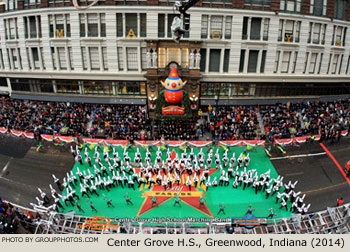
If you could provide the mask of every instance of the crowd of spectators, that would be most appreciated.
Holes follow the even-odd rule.
[[[198,140],[203,134],[203,125],[199,123],[198,117],[194,119],[182,120],[178,119],[166,120],[159,120],[155,121],[154,130],[154,139],[175,140]]]
[[[256,139],[258,136],[259,123],[258,123],[256,107],[254,106],[221,106],[217,108],[209,109],[210,126],[209,126],[212,137],[212,139],[221,140],[237,140],[241,139],[252,140]]]
[[[6,234],[29,233],[34,234],[36,225],[37,218],[41,218],[39,214],[35,214],[35,217],[32,212],[23,210],[17,207],[15,207],[11,204],[4,201],[0,197],[0,234]]]
[[[343,130],[349,129],[350,123],[350,100],[340,100],[342,101],[326,102],[320,102],[320,101],[301,103],[292,103],[263,106],[260,107],[260,112],[262,116],[266,134],[267,136],[277,138],[287,138],[297,136],[313,135],[321,133],[321,134],[325,139],[339,136],[340,132]]]
[[[333,139],[339,135],[341,130],[349,129],[350,123],[350,100],[345,100],[330,102],[319,102],[293,103],[257,106],[221,106],[208,108],[208,118],[202,117],[191,119],[152,120],[148,119],[146,107],[137,105],[95,104],[63,102],[53,102],[17,100],[6,97],[1,97],[0,108],[0,127],[39,134],[50,134],[57,133],[62,135],[91,137],[96,138],[139,140],[155,140],[159,139],[172,140],[202,140],[206,138],[217,140],[235,140],[244,139],[249,140],[271,138],[288,138],[298,136],[321,134],[323,138]],[[262,119],[259,125],[258,116],[259,113]]]

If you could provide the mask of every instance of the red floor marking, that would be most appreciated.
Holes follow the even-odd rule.
[[[343,169],[336,159],[335,158],[331,153],[325,146],[323,143],[319,143],[320,145],[325,151],[335,164],[338,168],[339,170],[342,174],[350,186],[350,181],[347,177]]]

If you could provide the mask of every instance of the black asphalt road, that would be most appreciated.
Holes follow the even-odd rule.
[[[0,197],[15,203],[28,207],[30,202],[35,202],[35,197],[39,195],[38,186],[50,195],[48,184],[52,184],[58,190],[52,179],[52,174],[55,174],[61,181],[67,172],[71,170],[74,164],[73,158],[68,152],[62,153],[58,151],[53,151],[54,154],[40,153],[35,152],[36,141],[0,134]],[[338,197],[344,197],[346,203],[350,201],[350,186],[336,166],[327,154],[322,154],[324,151],[321,147],[318,142],[295,145],[289,145],[285,147],[287,153],[283,155],[278,149],[274,147],[271,152],[274,158],[283,158],[278,160],[271,160],[279,174],[284,177],[284,182],[299,180],[296,189],[306,194],[305,202],[312,204],[310,211],[317,211],[325,209],[328,206],[334,206]],[[350,159],[350,149],[349,138],[343,138],[338,144],[324,143],[343,168],[346,161]],[[289,156],[307,154],[316,154],[322,153],[316,156],[287,158]]]
[[[0,145],[0,196],[4,199],[23,206],[30,207],[31,202],[36,203],[35,197],[39,195],[38,186],[49,195],[51,195],[51,193],[48,185],[51,183],[57,191],[58,189],[53,180],[52,175],[53,174],[62,181],[62,179],[67,172],[71,170],[74,164],[73,157],[69,153],[55,154],[37,153],[35,149],[38,143],[34,140],[24,139],[12,136],[5,136],[1,134]]]
[[[306,143],[294,146],[286,146],[285,148],[287,152],[285,155],[280,154],[276,155],[272,158],[306,154],[315,154],[320,153],[321,155],[305,157],[295,157],[276,160],[272,160],[272,162],[279,174],[284,177],[284,182],[299,180],[296,189],[296,190],[306,193],[305,202],[307,203],[311,203],[310,211],[317,211],[326,209],[327,206],[335,206],[338,198],[343,197],[346,202],[350,202],[350,186],[337,167],[331,159],[325,152],[318,142]],[[338,143],[332,144],[329,142],[324,143],[327,148],[337,160],[341,166],[345,169],[345,161],[350,160],[350,151],[349,138],[344,138]],[[274,153],[279,153],[275,148]]]

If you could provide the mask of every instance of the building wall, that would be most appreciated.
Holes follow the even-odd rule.
[[[310,7],[310,1],[303,1],[300,8],[300,12],[283,12],[278,1],[271,0],[270,4],[263,9],[254,8],[245,1],[232,1],[229,8],[224,8],[219,4],[215,5],[221,8],[205,7],[194,7],[190,9],[191,18],[189,38],[183,40],[201,41],[201,49],[207,50],[206,57],[206,67],[201,73],[203,83],[212,82],[263,83],[303,83],[311,81],[315,83],[350,83],[349,51],[350,39],[349,21],[330,19],[334,14],[335,0],[328,0],[326,16],[305,15]],[[168,40],[172,42],[172,38],[158,38],[158,14],[173,14],[173,6],[157,6],[166,2],[158,1],[140,1],[144,6],[131,5],[123,6],[95,6],[87,10],[78,10],[69,6],[18,10],[10,12],[5,11],[0,16],[0,47],[2,51],[3,64],[0,62],[0,76],[10,78],[63,79],[126,81],[146,81],[146,71],[141,67],[142,49],[147,47],[147,41],[158,40]],[[126,25],[125,13],[146,13],[146,37],[140,37],[140,32],[136,38],[127,38],[124,31],[122,38],[116,36],[117,25],[116,18],[116,13],[122,13],[124,29]],[[213,16],[232,17],[232,22],[230,26],[231,38],[211,39],[209,22],[208,38],[202,38],[201,33],[203,15]],[[96,13],[105,15],[106,36],[81,37],[79,14],[91,14]],[[242,38],[244,20],[247,16],[252,23],[255,18],[269,19],[268,40],[264,40],[262,35],[259,40]],[[70,24],[70,37],[58,38],[50,38],[49,15],[63,14],[69,14]],[[280,24],[281,20],[301,22],[299,42],[290,42],[278,41]],[[276,56],[278,51],[298,53],[295,72],[290,70],[286,73],[276,70]],[[34,38],[25,38],[25,29],[24,18],[29,16],[40,16],[41,24],[41,35]],[[88,52],[90,47],[98,48],[100,70],[84,69],[82,47]],[[325,43],[314,44],[308,43],[310,23],[326,24]],[[127,47],[137,48],[137,57],[138,63],[136,71],[129,71],[126,67],[120,71],[120,56],[122,54],[124,66],[128,59]],[[240,72],[240,59],[242,50],[259,51],[258,55],[257,72],[250,72],[249,54],[245,53],[245,61],[242,72]],[[321,70],[314,73],[304,72],[306,62],[308,67],[312,64],[310,55],[314,52],[323,53],[322,61],[319,57],[317,63]],[[219,71],[210,71],[210,49],[220,49]],[[12,39],[6,39],[10,29],[7,23],[16,18],[18,38]],[[60,57],[66,61],[67,70],[59,69],[57,58],[55,70],[52,58],[52,49]],[[333,29],[335,25],[343,28],[340,44],[334,43]],[[328,71],[329,65],[335,63],[329,58],[331,54],[339,57],[335,73]],[[30,52],[31,48],[38,48],[38,64],[33,67],[35,61]],[[225,49],[229,50],[228,71],[224,71],[225,66],[224,59]],[[263,51],[266,51],[264,72],[260,72]],[[11,48],[18,52],[16,60],[12,57]],[[41,1],[42,6],[52,5],[52,1],[46,2]],[[65,55],[60,55],[57,48],[64,48]],[[108,70],[104,69],[102,61],[108,61]],[[209,2],[199,2],[198,6],[207,6]],[[277,61],[281,65],[283,60],[283,52]],[[102,48],[107,48],[106,59],[104,58]],[[74,69],[70,68],[69,63],[72,58]],[[14,70],[14,63],[17,59],[18,68]],[[112,5],[120,2],[106,1]],[[71,56],[66,52],[71,48]],[[122,50],[119,56],[117,47]],[[307,61],[306,56],[309,51],[309,57]],[[225,22],[222,28],[225,32]],[[290,58],[289,65],[293,63]],[[342,56],[342,64],[339,62]]]

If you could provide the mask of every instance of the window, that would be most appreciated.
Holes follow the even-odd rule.
[[[319,44],[320,42],[321,25],[322,24],[315,23],[313,27],[313,32],[312,43],[315,44]]]
[[[263,50],[262,53],[261,64],[260,69],[260,73],[264,73],[265,68],[266,56],[267,51],[265,50]]]
[[[72,47],[68,47],[68,50],[70,62],[70,66],[71,70],[74,70],[74,65],[73,56]]]
[[[326,36],[327,24],[323,24],[322,27],[322,39],[321,44],[324,45],[325,43]]]
[[[320,59],[318,68],[318,72],[316,73],[320,74],[321,70],[323,57],[323,53],[320,54]]]
[[[51,58],[54,71],[55,70],[57,69],[56,59],[56,55],[54,47],[51,47]],[[27,49],[27,55],[28,61],[28,65],[31,66],[31,64],[29,54],[28,47]]]
[[[229,72],[229,61],[230,53],[230,49],[225,49],[224,53],[223,72]]]
[[[207,49],[200,49],[201,58],[200,65],[200,72],[205,72],[206,68],[206,61]]]
[[[303,74],[305,74],[307,70],[307,67],[309,55],[311,53],[307,52],[306,51],[306,55],[304,65],[304,69]]]
[[[327,7],[327,0],[310,0],[310,14],[312,14],[316,16],[324,16],[326,15]]]
[[[283,38],[284,42],[299,42],[300,30],[301,23],[300,21],[288,20],[280,20],[279,27],[279,32],[278,41],[282,41]]]
[[[226,16],[225,27],[225,39],[231,39],[232,25],[232,16]]]
[[[58,58],[59,60],[60,69],[63,70],[67,70],[67,63],[66,59],[65,48],[63,47],[57,47]]]
[[[332,45],[339,46],[345,46],[345,41],[347,29],[346,27],[338,26],[334,25],[333,27],[332,44]]]
[[[291,73],[295,73],[296,67],[297,62],[298,52],[294,52],[294,57],[293,62],[292,69]]]
[[[257,69],[258,56],[259,52],[258,50],[249,50],[249,54],[248,67],[248,73],[256,73]]]
[[[244,70],[244,66],[245,56],[246,51],[247,50],[243,49],[241,51],[240,58],[239,71],[241,74]]]
[[[131,47],[133,48],[129,47],[127,49],[127,69],[130,71],[137,71],[138,69],[138,59],[137,48]]]
[[[217,38],[221,39],[222,37],[222,32],[223,16],[211,16],[210,34],[210,38]]]
[[[261,23],[262,19],[260,18],[254,18],[254,16],[251,20],[251,24],[250,37],[251,40],[260,40],[261,27]]]
[[[105,14],[103,13],[101,14],[100,15],[100,36],[102,37],[106,37],[106,25]]]
[[[123,17],[122,13],[118,13],[116,14],[117,24],[117,37],[122,37],[123,35]]]
[[[97,37],[98,35],[98,20],[99,14],[95,13],[89,13],[87,14],[88,28],[88,37]]]
[[[270,19],[266,19],[268,18],[264,19],[264,25],[263,36],[263,40],[266,41],[268,40],[269,29],[269,25]]]
[[[141,67],[143,71],[147,69],[147,57],[146,59],[147,53],[147,48],[141,48]]]
[[[202,15],[201,26],[201,38],[207,38],[208,36],[208,15]]]
[[[123,49],[122,47],[118,47],[117,49],[118,57],[118,61],[119,69],[120,71],[124,69],[124,62],[123,58],[124,58],[123,56],[124,52],[123,54]]]
[[[244,2],[246,5],[257,6],[257,5],[268,6],[270,5],[270,0],[244,0]]]
[[[345,55],[341,55],[340,61],[338,74],[341,74],[341,72],[343,61],[343,56]]]
[[[318,55],[318,53],[311,53],[311,55],[309,67],[309,72],[310,74],[314,74],[315,73],[316,63]]]
[[[3,56],[2,49],[0,49],[0,60],[1,68],[4,69],[5,68]]]
[[[332,65],[331,68],[331,73],[334,74],[335,74],[337,69],[339,57],[339,54],[334,54],[333,59]]]
[[[167,37],[170,38],[172,37],[172,33],[171,28],[173,20],[176,15],[174,14],[167,14]]]
[[[86,35],[85,19],[86,18],[84,14],[79,14],[80,26],[80,37],[85,37]]]
[[[210,49],[210,55],[209,68],[209,72],[219,72],[220,64],[220,58],[221,50],[219,49]]]
[[[281,68],[281,73],[288,73],[289,69],[289,68],[291,53],[290,51],[284,51],[283,54]]]
[[[108,62],[107,53],[107,49],[106,47],[102,47],[103,61],[103,66],[104,70],[108,70]]]
[[[147,35],[147,17],[145,13],[141,13],[140,16],[140,37],[146,37]]]
[[[88,69],[87,54],[86,49],[85,47],[81,47],[82,55],[83,65],[83,69],[86,70]]]
[[[19,65],[17,55],[17,50],[18,49],[14,48],[9,49],[11,50],[11,52],[13,64],[14,69],[18,69],[19,68],[18,63]]]
[[[348,58],[346,70],[346,74],[349,74],[349,70],[350,60],[350,56],[349,54]]]
[[[332,57],[333,56],[331,52],[329,59],[328,65],[327,74],[329,74],[331,66],[332,58]]]
[[[137,14],[135,13],[126,13],[125,16],[126,27],[125,34],[126,37],[130,34],[134,33],[136,37],[137,35]]]
[[[348,8],[349,3],[348,0],[335,0],[335,11],[334,16],[336,19],[345,20],[347,18]]]
[[[8,19],[4,19],[5,32],[6,38],[7,39],[18,39],[18,33],[17,22],[17,18],[10,18]]]
[[[301,10],[301,0],[281,0],[280,3],[280,10],[286,12],[300,12]]]
[[[247,36],[248,28],[248,23],[249,17],[244,17],[243,20],[242,36],[242,40],[247,40],[248,34]]]
[[[158,14],[158,37],[165,37],[165,25],[164,27],[165,21],[165,14]]]
[[[100,65],[99,48],[97,47],[89,47],[89,54],[90,60],[91,70],[100,70]]]
[[[34,63],[34,69],[40,69],[40,65],[39,56],[38,48],[36,47],[32,47],[34,48],[31,48],[32,55]]]
[[[277,51],[275,59],[274,69],[274,73],[277,73],[278,72],[279,62],[280,55],[281,51]]]
[[[181,66],[184,68],[188,68],[189,53],[188,48],[182,48],[181,51]]]

